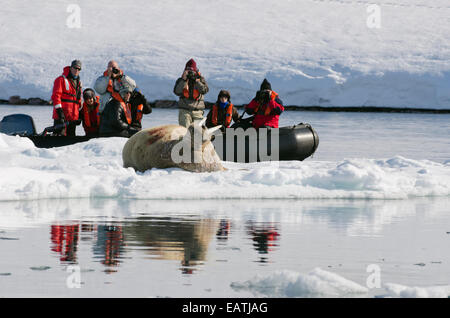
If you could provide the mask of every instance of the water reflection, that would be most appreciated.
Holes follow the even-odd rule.
[[[275,249],[278,245],[278,238],[280,235],[280,231],[277,224],[269,222],[265,223],[256,223],[252,221],[248,221],[246,225],[247,234],[253,242],[253,246],[259,255],[259,262],[264,263],[268,262],[267,254]]]
[[[56,253],[60,254],[60,261],[70,263],[76,263],[77,257],[76,255],[77,251],[79,236],[79,225],[51,225],[51,231],[50,229],[52,248],[51,246],[51,250]]]
[[[98,225],[97,230],[97,239],[95,244],[93,247],[93,251],[97,258],[100,258],[102,264],[108,267],[114,267],[119,265],[121,257],[124,251],[125,239],[124,241],[123,227],[118,225]],[[106,272],[114,272],[114,270],[110,269]]]
[[[219,227],[216,233],[216,237],[218,241],[226,242],[228,239],[230,233],[231,225],[231,221],[225,219],[221,219],[223,220],[220,220]]]
[[[287,263],[295,261],[300,262],[300,255],[311,255],[310,260],[314,262],[316,255],[312,250],[328,248],[329,242],[354,237],[358,239],[347,241],[357,246],[360,238],[384,237],[392,229],[402,225],[408,220],[423,223],[447,218],[450,198],[420,198],[408,200],[280,200],[227,201],[227,205],[207,200],[192,201],[170,200],[161,201],[151,200],[47,200],[12,202],[0,202],[0,229],[1,235],[0,252],[5,252],[15,243],[30,242],[29,251],[34,251],[31,246],[46,246],[45,250],[61,264],[77,264],[84,266],[95,263],[106,273],[113,273],[143,262],[155,262],[164,266],[172,263],[179,274],[192,274],[207,269],[206,264],[215,264],[221,267],[240,262],[244,271],[253,262],[256,266]],[[39,229],[33,233],[44,233],[45,241],[37,241],[25,231],[9,232],[28,227]],[[314,243],[299,248],[298,243],[302,238]],[[7,240],[12,237],[18,240]],[[394,237],[393,242],[399,239]]]
[[[209,247],[214,240],[219,244],[226,245],[230,235],[231,219],[192,219],[146,216],[111,224],[100,224],[86,223],[61,225],[57,224],[50,225],[50,232],[51,250],[58,257],[61,264],[78,264],[77,253],[81,232],[84,243],[92,245],[92,256],[95,261],[104,265],[106,273],[113,273],[118,271],[127,251],[136,250],[146,258],[153,260],[162,260],[179,261],[181,274],[192,274],[206,261]],[[278,246],[278,239],[280,235],[279,224],[271,222],[254,222],[250,220],[245,224],[246,240],[250,241],[258,256],[257,262],[264,263],[268,262],[268,254]]]
[[[183,274],[192,274],[198,265],[202,265],[206,258],[208,247],[217,230],[218,222],[212,219],[206,219],[190,220],[174,218],[160,217],[140,217],[135,220],[127,223],[124,227],[124,232],[127,239],[127,245],[131,246],[145,247],[145,254],[153,259],[166,260],[175,260],[180,262],[180,268]]]
[[[106,267],[105,272],[110,273],[116,272],[123,261],[125,252],[135,248],[145,254],[149,259],[164,260],[175,260],[180,262],[181,273],[191,274],[195,271],[197,266],[202,264],[206,259],[207,250],[215,234],[227,227],[230,222],[224,219],[222,224],[216,220],[210,219],[186,220],[188,219],[157,217],[139,217],[134,220],[112,224],[82,224],[50,225],[50,231],[51,251],[57,254],[62,264],[76,264],[80,229],[83,233],[83,241],[92,243],[93,258],[98,261]],[[217,239],[222,240],[225,234],[224,233]]]

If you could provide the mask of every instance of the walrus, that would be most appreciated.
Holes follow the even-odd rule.
[[[214,132],[218,130],[222,126],[218,126],[208,129],[204,125],[206,118],[201,121],[196,121],[187,128],[179,125],[164,125],[156,127],[144,129],[130,137],[124,146],[122,154],[124,168],[132,167],[137,171],[142,172],[154,168],[163,168],[178,167],[188,171],[197,172],[206,172],[221,171],[225,170],[221,163],[221,159],[217,154],[211,141]]]

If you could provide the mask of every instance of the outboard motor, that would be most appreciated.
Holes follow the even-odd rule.
[[[24,114],[15,114],[9,115],[4,117],[0,123],[0,133],[11,135],[17,135],[26,136],[35,135],[36,133],[35,125],[32,117],[28,115]]]

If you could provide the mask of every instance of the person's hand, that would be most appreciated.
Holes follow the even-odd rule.
[[[133,135],[137,133],[138,131],[139,133],[139,129],[130,125],[129,125],[127,130],[129,131],[127,132],[131,135]]]
[[[189,71],[185,70],[182,75],[182,79],[186,81],[187,80],[187,76],[188,72]]]
[[[59,123],[64,124],[65,120],[65,116],[62,108],[58,108],[57,107],[56,112],[58,116],[58,119],[55,120],[58,122],[59,125]]]
[[[108,66],[107,71],[107,77],[111,78],[112,72],[112,66]]]
[[[282,112],[280,107],[276,107],[272,109],[270,113],[270,115],[280,115],[281,113]]]

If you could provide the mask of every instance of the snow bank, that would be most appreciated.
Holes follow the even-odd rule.
[[[444,286],[422,287],[410,287],[392,283],[388,283],[384,285],[384,286],[389,296],[393,297],[408,298],[446,298],[450,297],[450,286]]]
[[[376,13],[370,5],[373,1],[315,0],[293,1],[251,0],[247,1],[165,0],[124,2],[115,0],[77,1],[80,9],[80,28],[72,28],[74,11],[68,12],[68,7],[73,1],[0,1],[2,23],[0,59],[0,99],[12,96],[50,98],[53,81],[74,58],[83,60],[82,78],[87,88],[105,70],[107,61],[114,58],[125,71],[134,78],[149,99],[175,99],[171,89],[188,59],[194,57],[211,88],[206,100],[214,101],[220,89],[230,89],[234,103],[247,103],[253,96],[263,78],[267,77],[288,105],[422,107],[429,108],[450,108],[450,42],[445,40],[450,32],[448,0],[378,0],[380,28],[372,28],[371,19]]]
[[[274,272],[270,274],[262,275],[258,275],[244,282],[235,282],[231,283],[231,287],[237,291],[245,290],[251,292],[257,296],[276,297],[355,297],[369,296],[369,289],[337,274],[323,270],[319,268],[316,268],[308,274],[303,274],[296,272],[287,270]],[[411,298],[448,298],[450,295],[450,286],[415,287],[411,287],[390,283],[382,284],[382,288],[374,291],[382,297]]]
[[[119,138],[100,138],[65,147],[46,149],[36,148],[28,138],[0,134],[0,157],[2,161],[0,168],[0,200],[25,200],[51,198],[83,198],[96,197],[150,199],[257,199],[261,198],[288,199],[322,198],[395,199],[432,196],[450,196],[450,165],[427,160],[413,160],[398,156],[393,158],[381,160],[373,159],[349,159],[335,162],[307,160],[303,162],[290,161],[284,162],[245,164],[223,162],[228,171],[212,173],[191,173],[177,168],[161,170],[155,169],[138,174],[131,168],[122,168],[122,148],[127,139]]]
[[[336,274],[317,268],[307,275],[291,271],[277,271],[272,274],[265,276],[259,275],[245,282],[241,283],[235,282],[231,283],[231,287],[236,290],[248,290],[254,293],[271,297],[318,297],[320,296],[335,297],[353,294],[355,295],[368,293],[368,289],[356,283],[346,279]]]

